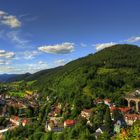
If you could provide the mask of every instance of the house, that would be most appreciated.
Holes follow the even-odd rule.
[[[49,119],[50,121],[54,121],[56,124],[62,122],[63,117],[50,117]]]
[[[92,109],[83,109],[85,110],[81,111],[81,116],[87,119],[88,121],[90,117],[92,112]]]
[[[18,126],[19,124],[20,126],[21,121],[19,117],[17,116],[13,116],[10,118],[10,122],[13,123],[13,124]]]
[[[126,114],[125,113],[124,118],[128,126],[129,124],[131,127],[136,120],[140,120],[140,115],[138,114]]]
[[[59,123],[57,124],[52,120],[48,122],[47,121],[45,127],[45,131],[50,131],[57,132],[61,132],[64,128],[64,127],[63,123]]]
[[[19,126],[21,124],[24,126],[28,124],[29,120],[28,122],[28,119],[25,118],[21,119],[21,118],[17,116],[13,116],[10,118],[10,122],[15,125]]]
[[[98,104],[103,103],[103,100],[99,98],[95,100],[95,104]]]
[[[95,132],[95,137],[97,140],[99,136],[104,132],[106,131],[104,130],[106,130],[104,126],[102,126],[98,128]]]
[[[104,99],[104,104],[108,105],[109,107],[113,104],[111,104],[111,100],[109,99]]]
[[[56,106],[57,107],[52,106],[50,114],[49,112],[48,115],[50,117],[54,117],[61,116],[62,112],[62,109]]]
[[[64,127],[71,127],[75,125],[76,123],[76,121],[74,120],[65,120],[64,123]]]
[[[28,122],[28,119],[23,119],[22,122],[23,127],[24,126],[28,124],[29,120]]]

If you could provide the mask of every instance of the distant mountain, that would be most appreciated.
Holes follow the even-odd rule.
[[[7,80],[16,76],[16,74],[0,74],[0,82],[4,82],[9,81]]]
[[[29,73],[25,73],[27,74],[0,74],[0,82],[9,82],[18,81],[23,79],[29,76],[30,75],[32,74]]]

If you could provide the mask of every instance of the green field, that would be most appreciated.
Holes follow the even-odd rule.
[[[25,93],[23,92],[18,92],[12,91],[8,93],[12,96],[20,97],[24,97],[25,95]]]

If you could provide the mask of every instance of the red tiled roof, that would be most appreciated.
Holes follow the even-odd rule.
[[[110,109],[111,112],[115,110],[119,110],[117,109],[119,108],[111,106]]]
[[[22,123],[27,124],[28,123],[28,119],[24,119],[23,118]]]
[[[64,123],[67,125],[73,125],[77,122],[74,120],[66,120]]]
[[[136,114],[125,114],[125,118],[130,119],[128,120],[132,120],[136,119],[140,120],[140,115]]]
[[[119,110],[124,113],[125,113],[131,110],[131,107],[110,107],[110,110],[111,112],[115,110]]]
[[[118,108],[121,112],[125,112],[123,113],[130,111],[131,109],[131,107],[120,107]]]

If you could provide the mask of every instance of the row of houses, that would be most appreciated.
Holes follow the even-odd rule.
[[[13,125],[19,126],[20,125],[24,126],[28,124],[29,122],[30,121],[26,118],[21,118],[17,116],[11,116],[10,121]]]
[[[132,113],[134,112],[132,108],[130,107],[116,107],[114,103],[112,103],[110,99],[106,99],[102,100],[103,99],[97,99],[96,101],[95,99],[95,104],[99,104],[103,103],[107,105],[108,105],[108,106],[110,109],[110,113],[114,126],[114,133],[118,133],[123,132],[121,133],[125,134],[125,130],[124,127],[125,125],[130,126],[132,126],[135,121],[136,123],[136,120],[140,120],[140,114],[136,114]],[[90,118],[92,114],[93,109],[83,109],[81,112],[80,116],[86,119],[87,120],[87,124],[92,125],[90,122]],[[114,111],[117,110],[121,113],[124,118],[125,119],[121,120],[114,121],[113,115],[113,111]],[[101,126],[96,130],[95,135],[96,139],[98,139],[98,136],[104,132],[105,131],[105,127],[103,126]]]
[[[57,120],[57,122],[53,120],[48,120],[50,121],[46,122],[45,129],[47,131],[60,132],[65,128],[68,127],[72,127],[76,124],[76,120],[66,120],[63,122],[58,122]]]
[[[71,119],[63,121],[64,120],[62,116],[62,114],[64,111],[66,107],[63,107],[63,109],[61,103],[57,103],[51,106],[51,110],[48,114],[48,120],[46,122],[45,129],[46,131],[61,132],[64,128],[68,127],[72,127],[76,124],[76,120],[69,120]]]

